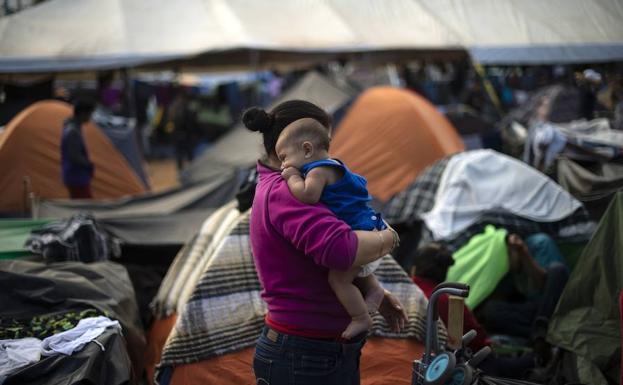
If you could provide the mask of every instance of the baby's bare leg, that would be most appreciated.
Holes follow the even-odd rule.
[[[360,291],[353,283],[353,281],[360,271],[360,267],[354,267],[347,271],[330,270],[329,275],[329,283],[336,295],[338,299],[352,318],[351,322],[342,334],[342,338],[349,339],[357,335],[370,329],[372,325],[372,320],[368,312],[368,307]]]
[[[374,274],[369,275],[364,277],[358,277],[355,281],[356,286],[360,289],[363,294],[368,308],[368,312],[373,312],[377,311],[384,297],[384,290],[383,288]]]

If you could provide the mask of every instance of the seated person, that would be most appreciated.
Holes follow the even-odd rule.
[[[549,360],[551,351],[545,340],[549,319],[553,313],[568,279],[569,271],[561,254],[552,238],[545,234],[539,233],[527,237],[525,241],[518,234],[509,234],[506,239],[510,267],[510,271],[498,285],[490,297],[478,307],[476,314],[488,330],[521,337],[529,339],[540,359],[545,362]]]
[[[448,270],[454,263],[451,251],[441,244],[432,242],[422,247],[416,252],[412,274],[412,279],[422,290],[427,297],[431,295],[435,287],[444,281]],[[499,357],[492,354],[483,361],[479,367],[488,374],[521,379],[529,369],[534,367],[534,356],[530,353],[517,358],[509,357]],[[486,331],[477,320],[469,309],[465,305],[463,316],[463,333],[473,329],[478,333],[468,346],[475,352],[490,344],[489,338]],[[437,301],[439,317],[447,326],[448,322],[448,295],[441,295]]]

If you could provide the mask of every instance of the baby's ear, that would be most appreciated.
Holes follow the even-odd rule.
[[[309,141],[305,141],[302,143],[302,147],[304,152],[305,158],[307,158],[311,157],[314,151],[314,148],[313,143],[312,143]]]

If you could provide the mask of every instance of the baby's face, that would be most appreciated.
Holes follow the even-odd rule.
[[[299,169],[305,164],[309,162],[309,160],[305,158],[305,154],[303,149],[302,144],[292,140],[284,140],[283,141],[281,137],[277,142],[275,149],[279,160],[281,163],[281,168],[282,170],[288,167],[294,167]]]

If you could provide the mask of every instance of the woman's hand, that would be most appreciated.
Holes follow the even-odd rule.
[[[405,325],[408,320],[408,317],[400,301],[397,297],[387,290],[386,290],[382,301],[379,307],[379,312],[385,319],[393,332],[399,332],[404,329]]]

